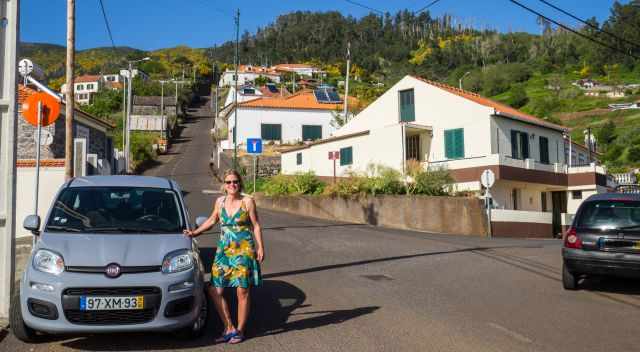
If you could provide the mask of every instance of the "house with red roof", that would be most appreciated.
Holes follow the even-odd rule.
[[[570,140],[567,128],[536,117],[474,93],[414,76],[406,76],[342,127],[334,132],[333,136],[282,152],[282,173],[287,174],[310,170],[319,176],[333,176],[334,170],[333,161],[328,160],[328,152],[339,152],[340,158],[336,166],[337,176],[347,177],[351,171],[365,171],[370,164],[379,164],[394,168],[405,174],[409,160],[421,163],[425,169],[447,169],[455,181],[454,190],[484,196],[484,188],[479,180],[484,170],[492,170],[496,180],[491,190],[493,208],[499,209],[502,222],[496,228],[497,232],[514,232],[513,224],[527,224],[529,230],[509,235],[534,235],[541,232],[558,233],[569,220],[568,214],[573,214],[582,200],[595,193],[605,192],[615,186],[604,167],[599,164],[596,152]]]

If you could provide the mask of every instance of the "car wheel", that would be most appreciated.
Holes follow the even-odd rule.
[[[37,342],[39,340],[39,336],[35,330],[27,326],[24,322],[21,309],[20,294],[18,290],[12,296],[11,302],[9,322],[11,330],[16,338],[24,342],[31,343]]]
[[[210,301],[206,290],[203,294],[203,304],[202,304],[197,318],[191,326],[182,329],[176,332],[176,334],[179,338],[186,339],[190,339],[197,338],[203,335],[206,329],[207,324],[209,320],[210,314],[210,310],[213,305]]]
[[[578,275],[575,275],[577,274],[571,272],[563,262],[562,280],[563,284],[563,288],[567,290],[576,290],[578,287]]]

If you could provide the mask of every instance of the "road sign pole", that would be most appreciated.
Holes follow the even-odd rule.
[[[42,101],[38,101],[37,112],[37,130],[36,153],[36,168],[34,194],[34,214],[37,215],[38,213],[39,187],[40,162],[41,137],[42,135]]]
[[[254,195],[256,191],[256,187],[257,169],[257,155],[254,155],[253,160],[253,191]]]
[[[334,156],[333,161],[333,182],[335,185],[336,181],[336,160]]]

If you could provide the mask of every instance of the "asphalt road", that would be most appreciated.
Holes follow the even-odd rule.
[[[178,340],[169,335],[155,334],[123,334],[104,336],[56,337],[37,345],[21,344],[10,334],[0,338],[0,351],[127,351],[148,350],[221,351],[589,351],[636,351],[640,342],[640,282],[618,280],[592,280],[584,283],[585,289],[575,292],[563,291],[560,281],[560,243],[556,240],[487,239],[430,234],[324,221],[262,210],[260,214],[265,229],[266,261],[263,266],[264,286],[253,290],[253,312],[248,341],[236,346],[213,343],[220,331],[219,324],[212,320],[209,333],[201,339],[190,341]],[[210,118],[196,118],[186,124],[181,139],[159,165],[147,173],[175,178],[184,188],[192,216],[209,213],[217,187],[208,168]],[[214,231],[199,238],[205,253],[210,253],[218,236]]]

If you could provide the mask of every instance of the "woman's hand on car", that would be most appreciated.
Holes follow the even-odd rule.
[[[191,237],[195,237],[199,236],[195,233],[195,230],[192,230],[186,229],[182,231],[185,236]]]

